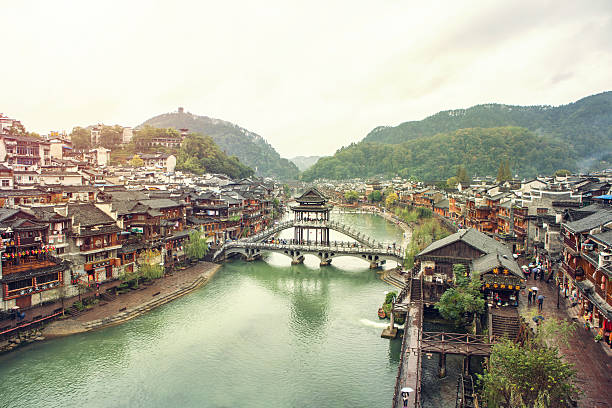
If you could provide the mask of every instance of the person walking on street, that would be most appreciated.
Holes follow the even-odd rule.
[[[539,295],[537,298],[538,310],[541,311],[542,311],[543,301],[545,297],[544,295]]]
[[[530,306],[532,302],[532,296],[533,294],[531,289],[529,289],[528,294],[528,306]]]

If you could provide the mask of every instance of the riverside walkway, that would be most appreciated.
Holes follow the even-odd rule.
[[[465,356],[463,370],[463,374],[467,376],[470,371],[470,356],[490,356],[492,345],[486,336],[467,334],[423,331],[423,320],[424,306],[432,303],[433,299],[429,296],[433,291],[424,291],[424,283],[422,277],[412,278],[401,291],[393,305],[393,312],[390,327],[383,332],[383,337],[395,337],[393,324],[395,314],[405,314],[406,320],[401,349],[400,359],[394,392],[392,407],[397,408],[407,406],[421,408],[421,375],[422,371],[421,360],[422,353],[435,353],[439,355],[439,366],[438,377],[446,377],[446,354],[456,354]],[[401,390],[409,387],[412,391],[408,396],[405,406]],[[389,332],[393,336],[386,336]]]

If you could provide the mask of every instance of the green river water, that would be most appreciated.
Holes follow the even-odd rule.
[[[376,312],[390,286],[380,280],[376,271],[369,270],[367,262],[351,258],[334,259],[333,266],[319,268],[318,259],[307,256],[304,265],[290,266],[290,258],[270,253],[265,260],[247,263],[237,260],[225,264],[205,287],[122,325],[94,332],[29,345],[0,357],[0,407],[7,407],[295,407],[390,407],[399,358],[400,340],[389,341],[379,338],[385,323],[379,321]],[[334,217],[380,240],[401,242],[403,231],[376,215],[347,214]],[[285,231],[285,236],[290,238],[292,231]],[[343,239],[338,233],[331,239]]]

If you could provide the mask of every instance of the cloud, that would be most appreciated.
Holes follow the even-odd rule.
[[[231,121],[262,135],[284,156],[330,154],[343,145],[360,140],[374,127],[416,120],[443,110],[490,102],[521,104],[563,104],[596,92],[610,89],[609,71],[612,55],[608,42],[612,35],[612,2],[591,1],[588,8],[576,1],[454,2],[340,1],[286,2],[277,0],[264,2],[143,2],[106,1],[101,3],[63,1],[15,2],[3,6],[3,62],[0,66],[3,82],[0,88],[0,111],[23,121],[27,128],[41,132],[101,122],[134,126],[152,116],[184,106],[190,112]]]

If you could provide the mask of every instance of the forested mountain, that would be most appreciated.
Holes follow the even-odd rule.
[[[289,159],[292,162],[297,166],[300,171],[303,171],[307,169],[316,163],[321,157],[319,156],[299,156]]]
[[[612,152],[612,92],[608,91],[581,99],[576,102],[556,107],[548,106],[515,106],[496,104],[479,105],[466,109],[459,109],[440,112],[423,120],[406,122],[394,127],[377,127],[368,134],[363,141],[396,144],[422,137],[467,128],[482,127],[517,126],[526,128],[537,133],[547,135],[554,139],[567,143],[569,148],[574,150],[576,159],[587,159],[597,155],[596,153]]]
[[[418,138],[398,144],[376,143],[365,141],[338,150],[334,156],[321,158],[316,165],[303,173],[302,177],[306,182],[319,178],[342,179],[383,175],[392,176],[398,174],[403,177],[413,176],[423,180],[444,180],[456,174],[458,167],[463,164],[472,175],[495,175],[501,162],[508,159],[512,173],[522,176],[531,176],[539,174],[550,174],[561,168],[573,168],[575,164],[573,153],[561,142],[520,127],[497,127],[493,128],[470,128]]]
[[[414,176],[425,180],[443,179],[453,174],[458,163],[464,165],[472,175],[494,175],[501,159],[508,159],[514,174],[525,176],[550,173],[557,169],[586,170],[612,167],[612,92],[605,92],[584,98],[576,102],[556,107],[548,106],[513,106],[497,104],[478,105],[467,109],[460,109],[440,112],[421,121],[406,122],[394,127],[376,127],[360,142],[338,150],[334,156],[322,159],[303,174],[303,179],[324,178],[367,177],[375,175],[393,175]]]
[[[177,129],[186,128],[190,131],[211,137],[218,146],[229,155],[236,156],[241,162],[255,169],[258,176],[273,176],[284,179],[293,179],[297,178],[299,171],[295,164],[281,157],[275,149],[260,136],[256,134],[229,122],[204,116],[200,116],[185,112],[171,112],[154,117],[144,122],[141,126],[148,125],[161,128],[173,127]]]

